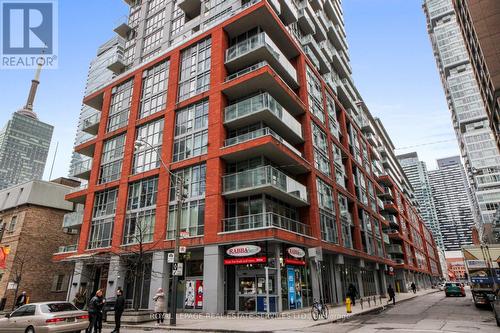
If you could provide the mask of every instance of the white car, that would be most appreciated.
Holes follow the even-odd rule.
[[[24,305],[0,319],[0,332],[13,333],[17,332],[24,333],[55,333],[80,332],[89,326],[89,318],[87,313],[76,308],[72,303],[66,302],[46,302],[42,303],[32,303]]]

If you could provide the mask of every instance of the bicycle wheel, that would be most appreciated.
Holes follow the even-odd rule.
[[[311,310],[311,316],[314,321],[317,321],[319,319],[320,313],[319,309],[314,305],[313,306]]]
[[[322,306],[322,310],[321,314],[324,319],[328,319],[329,315],[329,310],[326,304],[323,304]]]

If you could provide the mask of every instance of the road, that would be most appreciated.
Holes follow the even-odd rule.
[[[478,331],[482,333],[500,332],[500,328],[496,324],[492,311],[485,309],[477,309],[472,302],[470,291],[466,297],[445,297],[444,292],[425,295],[396,305],[385,310],[380,313],[363,315],[344,323],[338,323],[313,327],[302,332],[366,333],[383,333],[387,332],[396,333],[420,333],[430,333],[451,332],[470,333]]]
[[[445,297],[444,292],[431,293],[391,306],[380,312],[358,316],[345,322],[315,326],[310,328],[297,330],[276,331],[276,333],[295,333],[299,332],[322,333],[405,333],[439,333],[443,332],[448,333],[452,332],[467,333],[500,333],[500,328],[496,324],[492,311],[485,309],[477,309],[472,302],[470,291],[467,291],[467,297]],[[143,332],[147,330],[122,329],[121,332],[132,333]],[[153,329],[147,331],[159,332],[166,331]],[[107,333],[112,330],[106,329],[102,333]],[[179,330],[172,330],[171,332],[182,332]],[[270,330],[273,324],[270,322]]]

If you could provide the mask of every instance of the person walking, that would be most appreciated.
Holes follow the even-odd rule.
[[[355,302],[357,294],[357,290],[355,286],[351,283],[348,287],[347,296],[348,297],[352,300],[351,301],[352,306],[355,306]]]
[[[91,298],[88,305],[88,309],[90,325],[87,331],[89,333],[101,333],[102,327],[102,312],[105,302],[103,295],[103,291],[98,289],[95,296]]]
[[[15,305],[17,309],[19,307],[26,304],[27,302],[27,296],[26,291],[22,291],[22,293],[18,296]]]
[[[416,288],[417,290],[416,285],[413,281],[411,284],[411,288],[414,293],[416,293]]]
[[[85,306],[86,300],[86,296],[85,292],[80,289],[76,294],[73,300],[73,302],[78,309],[83,310]]]
[[[156,326],[158,326],[164,322],[165,304],[165,295],[162,288],[159,288],[153,298],[154,302],[155,302],[154,306],[154,310],[157,321]]]
[[[113,331],[110,333],[118,333],[120,332],[121,322],[121,318],[124,310],[125,304],[125,298],[124,298],[122,289],[119,286],[116,293],[116,297],[114,309],[115,327]]]
[[[391,285],[389,285],[388,289],[387,287],[387,291],[389,298],[388,303],[392,300],[394,306],[395,304],[395,292]]]

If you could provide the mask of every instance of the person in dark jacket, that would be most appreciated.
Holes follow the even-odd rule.
[[[395,292],[391,285],[389,285],[388,289],[387,287],[387,291],[389,298],[388,303],[392,300],[394,306],[395,304]]]
[[[116,299],[114,309],[115,327],[113,331],[110,333],[120,333],[121,319],[125,306],[125,299],[123,295],[123,292],[120,287],[117,290],[116,295]]]
[[[351,301],[352,306],[355,306],[355,301],[357,294],[357,290],[355,286],[351,283],[348,287],[347,296],[348,297],[352,300]]]
[[[101,333],[102,327],[102,312],[104,305],[105,301],[102,290],[98,290],[95,296],[90,299],[88,306],[88,310],[90,322],[90,325],[88,329],[88,333]]]
[[[21,295],[18,296],[16,302],[16,308],[17,308],[21,306],[26,304],[27,302],[27,298],[26,291],[22,291]]]
[[[416,288],[417,290],[416,285],[413,281],[411,284],[411,288],[414,293],[416,293]]]

